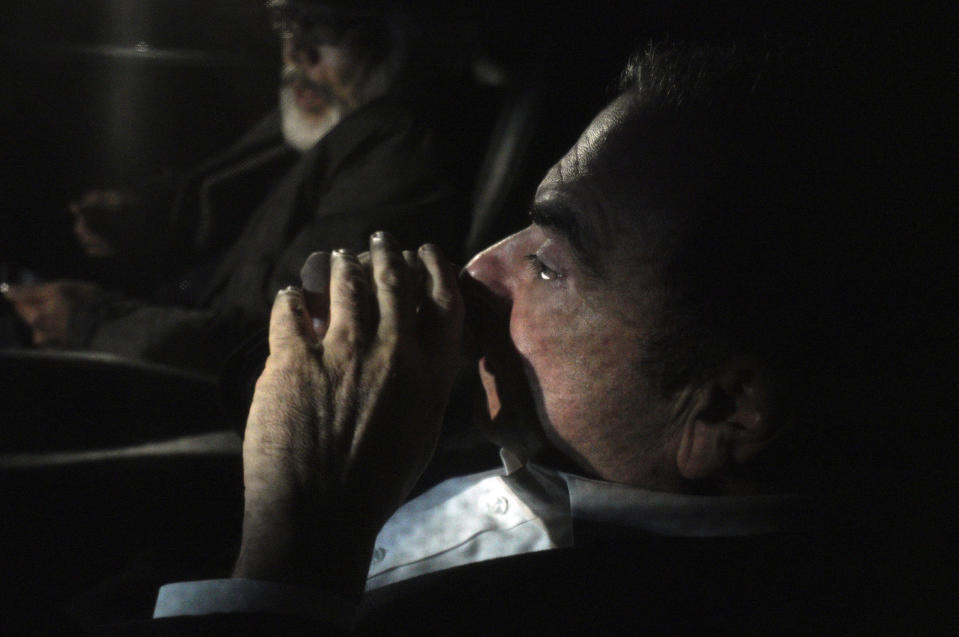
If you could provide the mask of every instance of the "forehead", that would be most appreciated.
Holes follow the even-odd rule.
[[[604,180],[605,174],[611,166],[610,155],[614,145],[610,141],[621,128],[621,124],[627,113],[627,103],[621,98],[615,101],[598,114],[572,147],[549,171],[537,190],[535,199],[536,203],[571,202],[582,199],[581,203],[599,203],[595,199],[602,194],[596,191]]]
[[[642,206],[642,164],[656,159],[644,156],[637,127],[628,125],[633,113],[631,98],[624,96],[611,103],[596,117],[570,150],[549,171],[537,190],[531,215],[534,222],[563,236],[568,241],[583,264],[595,273],[606,274],[612,266],[644,255],[638,240],[645,244],[657,234],[652,226],[661,225],[657,218],[664,216]]]

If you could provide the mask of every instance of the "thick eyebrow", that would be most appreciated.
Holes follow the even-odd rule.
[[[598,257],[600,244],[596,239],[595,234],[581,223],[581,215],[577,215],[568,207],[557,202],[533,204],[529,211],[529,216],[532,223],[557,233],[565,239],[572,247],[575,258],[586,272],[594,276],[599,276],[601,272],[601,265]]]

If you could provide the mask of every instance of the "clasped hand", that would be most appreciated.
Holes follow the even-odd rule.
[[[433,453],[458,360],[464,310],[455,270],[432,245],[422,246],[418,253],[400,252],[385,232],[371,237],[368,259],[342,252],[312,254],[303,269],[304,290],[290,289],[279,292],[272,311],[269,334],[270,354],[255,390],[244,439],[245,510],[242,545],[234,576],[319,586],[355,596],[361,591],[373,542],[380,527],[405,499]]]
[[[78,305],[83,303],[101,293],[101,289],[95,284],[78,281],[63,280],[44,283],[8,286],[3,289],[4,297],[12,304],[15,311],[30,329],[33,345],[44,348],[61,348],[67,346],[71,321]]]

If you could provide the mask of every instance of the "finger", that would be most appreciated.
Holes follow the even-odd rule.
[[[29,325],[35,321],[42,299],[36,286],[28,285],[14,285],[4,284],[3,293],[4,297],[11,303],[16,313]]]
[[[423,263],[417,253],[412,250],[403,250],[403,259],[410,267],[410,275],[412,279],[410,282],[410,289],[412,292],[415,307],[419,308],[426,296],[426,271],[423,267]]]
[[[410,270],[418,270],[422,268],[415,252],[410,250],[403,250],[402,253],[403,258],[407,265]]]
[[[402,255],[404,260],[408,266],[409,288],[414,308],[419,307],[424,295],[425,272],[422,264],[416,252],[411,250],[403,250]]]
[[[120,191],[112,189],[101,191],[100,201],[101,205],[113,207],[119,206],[123,202],[124,196]]]
[[[349,352],[366,341],[366,332],[370,319],[370,286],[368,277],[355,255],[344,250],[337,250],[332,253],[331,264],[330,303],[330,313],[328,330],[324,342],[332,344],[346,344],[351,346],[345,351]]]
[[[371,259],[373,266],[373,281],[376,287],[376,294],[379,313],[378,337],[384,341],[392,341],[406,333],[407,328],[411,325],[415,307],[412,300],[409,288],[409,269],[403,255],[397,248],[394,240],[388,233],[378,232],[371,236],[370,244]]]
[[[372,268],[371,255],[370,251],[365,251],[357,254],[357,259],[367,272],[372,273]]]
[[[280,355],[295,351],[308,343],[314,343],[315,339],[306,310],[302,291],[291,287],[279,291],[275,299],[271,313],[268,339],[271,356]]]
[[[372,281],[373,279],[373,270],[371,252],[368,250],[362,252],[357,255],[357,259],[362,267],[367,280]]]
[[[115,251],[108,241],[89,229],[84,214],[79,214],[74,217],[73,229],[76,236],[83,249],[89,256],[98,257],[112,256]]]
[[[45,313],[41,313],[33,324],[31,324],[33,345],[43,348],[49,348],[60,347],[65,344],[66,337],[65,330],[66,326],[58,321],[58,317]]]
[[[427,294],[421,308],[420,319],[422,334],[427,335],[435,347],[440,347],[449,352],[451,358],[455,358],[461,340],[464,309],[464,303],[458,283],[458,274],[456,268],[443,257],[438,247],[432,244],[426,244],[419,249],[419,256],[425,270]]]
[[[322,339],[326,333],[329,321],[330,255],[326,252],[314,252],[307,259],[300,271],[300,276],[304,292],[304,299],[311,318],[313,330],[318,340]]]
[[[13,304],[14,310],[23,322],[32,329],[35,329],[42,319],[42,311],[41,304],[37,302],[27,301],[22,301]]]
[[[86,192],[79,202],[79,206],[81,209],[99,204],[102,200],[105,192],[101,190],[92,190],[87,192]]]
[[[21,287],[15,286],[10,286],[6,295],[16,313],[24,323],[34,332],[33,337],[34,342],[38,345],[36,332],[43,320],[44,308],[44,300],[38,296],[32,286]]]
[[[31,338],[33,345],[39,348],[46,348],[49,344],[50,339],[40,327],[32,327]]]
[[[35,286],[31,285],[13,285],[7,284],[4,289],[3,293],[6,298],[14,303],[30,299],[36,296]]]

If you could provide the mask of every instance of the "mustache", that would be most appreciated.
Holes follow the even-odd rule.
[[[306,89],[320,96],[329,101],[339,101],[329,88],[314,81],[302,70],[296,67],[287,67],[282,70],[281,77],[281,86],[295,86]]]

